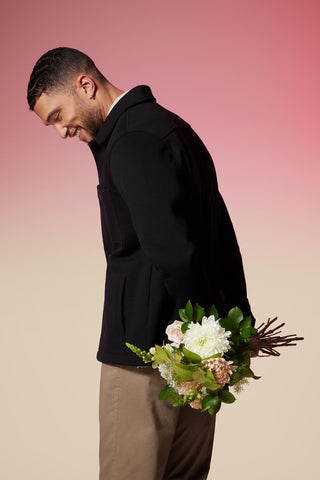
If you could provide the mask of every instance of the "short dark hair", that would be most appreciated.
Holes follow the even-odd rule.
[[[34,67],[29,80],[27,92],[27,98],[30,109],[33,110],[36,102],[43,92],[51,93],[54,89],[67,90],[71,90],[73,86],[71,81],[80,73],[84,73],[92,75],[95,79],[104,79],[104,77],[99,71],[90,57],[80,51],[73,48],[65,47],[59,47],[48,51],[39,58]]]

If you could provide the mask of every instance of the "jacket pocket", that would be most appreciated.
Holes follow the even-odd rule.
[[[126,332],[126,327],[124,319],[124,300],[126,280],[126,275],[119,272],[108,271],[106,280],[104,305],[103,318],[99,349],[113,351],[117,352],[117,346],[120,339],[124,339]]]
[[[104,245],[107,254],[109,254],[116,250],[121,244],[121,235],[120,228],[116,213],[116,208],[115,201],[111,192],[109,189],[101,185],[97,185],[97,191],[99,200],[101,216],[102,233]]]

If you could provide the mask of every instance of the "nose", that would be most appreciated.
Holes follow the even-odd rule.
[[[55,125],[54,126],[59,134],[63,139],[67,138],[68,134],[68,132],[67,127],[64,127],[60,125],[57,124]]]

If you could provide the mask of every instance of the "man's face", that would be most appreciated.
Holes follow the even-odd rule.
[[[46,126],[53,125],[56,129],[62,138],[73,137],[78,137],[81,141],[88,142],[92,140],[96,135],[104,120],[99,111],[95,102],[88,100],[86,96],[80,96],[77,92],[69,93],[54,92],[49,94],[44,93],[37,99],[34,110]]]

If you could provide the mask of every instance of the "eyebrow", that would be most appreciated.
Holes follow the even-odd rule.
[[[60,108],[56,108],[50,112],[47,117],[45,123],[46,126],[48,126],[53,115],[56,113],[60,110]]]

